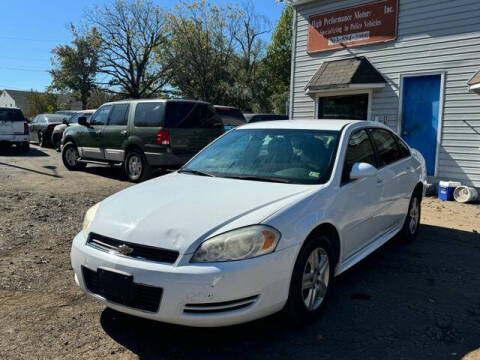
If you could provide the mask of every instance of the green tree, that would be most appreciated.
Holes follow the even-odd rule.
[[[58,110],[57,100],[57,96],[50,92],[40,93],[42,92],[36,92],[32,90],[31,92],[27,94],[28,112],[27,116],[32,117],[38,114],[45,113],[52,113]]]
[[[73,37],[72,45],[59,46],[53,50],[54,55],[52,62],[54,67],[50,72],[52,78],[51,89],[62,91],[71,92],[73,96],[82,102],[83,109],[86,107],[90,95],[95,86],[95,80],[98,68],[98,51],[100,44],[100,39],[95,29],[82,36],[78,34],[77,30],[71,25]]]
[[[97,29],[101,40],[101,45],[98,52],[99,56],[98,68],[100,73],[106,75],[106,80],[99,85],[108,86],[108,90],[123,97],[134,98],[142,98],[156,96],[166,84],[165,73],[158,63],[153,61],[154,50],[163,47],[167,39],[165,28],[165,14],[163,10],[152,2],[147,0],[115,0],[114,4],[109,4],[91,9],[86,16],[87,23]]]
[[[168,18],[167,23],[170,36],[166,47],[157,50],[157,58],[162,67],[168,70],[171,87],[178,91],[182,96],[195,99],[199,99],[215,103],[221,103],[225,101],[226,89],[232,85],[234,75],[229,68],[234,52],[234,45],[232,21],[236,15],[234,10],[230,7],[219,8],[206,3],[205,1],[189,2],[182,1],[175,8]]]
[[[283,11],[274,31],[271,42],[267,50],[267,54],[265,62],[265,69],[271,93],[270,97],[270,101],[275,112],[280,113],[286,113],[286,104],[288,100],[288,96],[290,84],[291,61],[293,26],[293,7],[287,6]]]

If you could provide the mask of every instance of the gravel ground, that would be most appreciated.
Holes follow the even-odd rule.
[[[424,200],[420,237],[414,244],[406,245],[392,241],[358,265],[338,278],[332,300],[319,321],[309,327],[294,329],[277,316],[238,326],[220,329],[194,329],[153,322],[121,314],[107,309],[88,298],[75,286],[69,258],[71,240],[81,227],[83,216],[89,206],[130,185],[123,180],[119,170],[106,167],[89,166],[85,172],[69,172],[63,167],[59,154],[53,150],[33,147],[27,155],[17,154],[14,149],[0,151],[0,359],[128,359],[244,358],[386,359],[480,359],[480,206],[441,202],[430,197]]]

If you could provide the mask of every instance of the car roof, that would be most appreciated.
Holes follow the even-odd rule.
[[[364,126],[379,127],[387,128],[382,124],[377,122],[357,120],[328,120],[324,119],[318,120],[285,120],[262,122],[249,123],[238,128],[241,129],[294,129],[317,130],[326,130],[339,131],[348,125],[361,124]]]
[[[195,103],[210,104],[207,102],[198,100],[186,99],[168,99],[156,98],[153,98],[149,99],[127,99],[116,101],[105,103],[101,105],[109,105],[127,103],[137,103],[142,102],[140,103],[151,102],[184,102]]]

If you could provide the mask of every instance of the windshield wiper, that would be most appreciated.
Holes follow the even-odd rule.
[[[251,175],[244,175],[246,176],[238,175],[229,175],[227,176],[223,176],[223,177],[243,180],[247,180],[260,181],[268,182],[285,183],[291,183],[291,181],[287,179],[272,177],[257,176]]]
[[[184,168],[186,169],[181,169],[177,171],[180,173],[187,173],[201,176],[214,177],[216,176],[207,172],[198,170],[188,169]]]

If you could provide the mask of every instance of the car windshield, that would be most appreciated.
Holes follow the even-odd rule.
[[[187,164],[179,171],[199,175],[212,176],[250,180],[280,182],[300,184],[316,184],[325,183],[330,177],[337,148],[339,136],[339,131],[283,129],[238,129],[230,132],[210,145]]]

